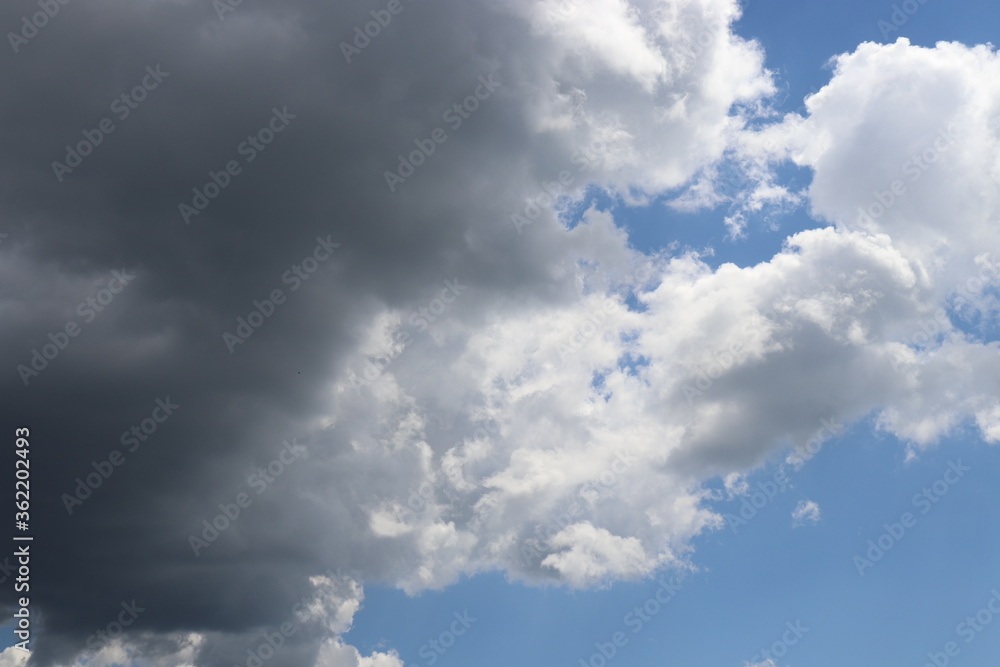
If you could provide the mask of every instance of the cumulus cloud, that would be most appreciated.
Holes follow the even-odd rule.
[[[965,331],[951,299],[964,293],[968,309],[981,307],[975,297],[996,281],[995,261],[977,251],[986,244],[963,237],[985,233],[977,221],[993,214],[988,208],[972,212],[972,230],[958,230],[944,241],[975,275],[930,259],[924,234],[908,227],[854,224],[856,219],[832,219],[835,225],[795,234],[772,260],[752,267],[725,265],[713,270],[694,254],[660,258],[604,257],[570,246],[561,273],[575,275],[578,294],[567,307],[519,305],[472,328],[456,324],[473,305],[458,303],[436,337],[418,339],[371,388],[391,406],[425,406],[449,424],[494,420],[496,429],[453,444],[430,437],[425,444],[447,461],[452,494],[472,493],[463,504],[472,504],[469,568],[500,566],[531,577],[560,575],[580,586],[683,562],[687,538],[719,521],[700,501],[700,481],[756,467],[780,446],[802,445],[822,431],[825,420],[849,421],[875,413],[879,426],[918,447],[930,445],[955,426],[971,421],[985,440],[995,441],[997,346]],[[836,188],[850,167],[846,156],[842,173],[829,177],[819,156],[805,161],[806,150],[845,151],[823,137],[849,135],[857,113],[825,118],[822,108],[867,109],[874,127],[886,126],[923,98],[937,99],[934,89],[974,75],[946,63],[965,62],[974,72],[993,57],[987,49],[940,45],[944,66],[907,70],[913,85],[866,87],[850,79],[863,55],[878,51],[921,62],[935,53],[913,55],[902,41],[890,46],[862,45],[854,56],[843,56],[830,84],[810,101],[808,118],[789,117],[765,131],[785,138],[790,156],[817,172],[808,194],[813,213],[822,219],[825,198],[854,198],[851,188]],[[599,474],[585,463],[609,458],[608,435],[641,461],[642,476],[590,503],[576,489]],[[897,164],[900,178],[916,166],[914,136],[892,130],[899,146],[858,139],[849,162]],[[968,153],[990,143],[948,133],[950,115],[923,120],[932,140],[926,163]],[[982,153],[959,164],[922,170],[921,187],[936,189],[981,178]],[[615,238],[606,215],[591,211],[566,239]],[[430,508],[419,517],[449,534],[452,547],[461,543],[462,522]],[[456,575],[453,551],[437,577],[431,558],[422,571],[425,583],[442,586]],[[893,104],[893,114],[854,98],[873,88]],[[608,294],[635,293],[641,309],[608,303],[597,285]],[[449,368],[454,385],[436,387],[423,368]],[[525,544],[542,552],[536,572],[515,556]],[[863,76],[881,76],[883,62],[873,56]],[[654,279],[635,273],[644,261],[652,261]],[[985,94],[967,103],[977,109],[994,104]],[[620,293],[608,275],[625,276]],[[643,493],[645,484],[654,478],[656,492]],[[953,201],[952,215],[970,208]],[[991,133],[990,125],[979,125],[976,133]],[[468,408],[454,410],[460,395]],[[818,190],[829,181],[829,195]]]
[[[362,604],[364,582],[392,583],[413,594],[498,568],[517,579],[582,587],[694,566],[690,538],[721,525],[704,482],[745,473],[784,449],[829,432],[825,424],[875,415],[879,427],[923,448],[968,421],[991,443],[1000,439],[998,346],[969,330],[962,317],[986,309],[998,275],[982,249],[996,246],[996,55],[989,47],[866,45],[840,57],[830,84],[809,100],[806,113],[760,123],[774,85],[760,47],[731,33],[740,8],[731,0],[604,0],[586,5],[518,0],[411,5],[347,63],[340,47],[369,16],[348,6],[302,0],[264,9],[244,4],[223,20],[196,2],[153,2],[127,6],[107,0],[76,8],[77,20],[52,22],[3,76],[10,88],[36,91],[0,102],[5,232],[0,258],[3,356],[10,370],[24,364],[71,320],[83,329],[37,376],[7,375],[5,426],[31,425],[41,477],[36,518],[51,548],[38,555],[36,665],[60,665],[140,654],[152,664],[232,665],[301,610],[300,631],[281,649],[284,666],[401,665],[394,652],[363,655],[340,639]],[[565,203],[583,204],[589,186],[633,204],[670,194],[676,208],[709,206],[721,196],[716,177],[727,159],[743,165],[747,187],[737,216],[807,200],[819,226],[790,237],[774,258],[753,266],[711,265],[692,251],[637,252],[620,220],[593,207],[569,223]],[[158,62],[170,76],[59,183],[50,166],[108,114],[113,100]],[[167,396],[180,407],[70,513],[64,500]],[[114,620],[119,603],[139,597],[146,610],[133,630],[95,651],[86,639]],[[180,212],[231,160],[242,167],[188,225]],[[251,162],[240,149],[277,111],[295,116]],[[771,168],[785,158],[814,171],[806,194],[782,186]],[[91,318],[77,309],[107,286],[113,270],[136,276]],[[878,216],[870,205],[919,170]],[[294,439],[306,453],[288,462],[281,443]],[[726,223],[735,237],[747,228],[736,216]]]
[[[954,378],[979,363],[996,364],[996,346],[971,324],[996,315],[995,292],[999,276],[996,256],[984,251],[997,245],[997,120],[1000,114],[992,84],[1000,61],[992,47],[939,42],[934,48],[915,47],[902,37],[894,45],[862,44],[855,52],[837,57],[832,81],[807,100],[807,116],[791,115],[764,132],[772,143],[782,141],[791,160],[814,171],[808,194],[812,215],[835,224],[838,230],[885,234],[912,265],[924,292],[918,297],[935,310],[931,318],[904,326],[896,335],[899,367],[908,367],[906,384],[911,388],[882,413],[880,424],[921,447],[930,444],[971,415],[986,440],[995,443],[993,382],[973,371],[968,384],[955,385]],[[760,146],[750,153],[761,157]]]

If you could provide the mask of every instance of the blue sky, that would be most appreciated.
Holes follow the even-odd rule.
[[[1000,7],[987,1],[747,1],[731,33],[759,43],[775,92],[747,44],[718,35],[693,63],[661,38],[731,0],[579,4],[553,22],[534,0],[418,4],[289,2],[285,9],[243,3],[228,13],[158,0],[152,15],[121,13],[106,29],[128,48],[128,61],[88,64],[73,55],[108,39],[99,17],[71,24],[72,5],[15,53],[20,85],[68,93],[55,106],[42,94],[0,104],[0,120],[41,118],[40,109],[74,109],[23,136],[78,136],[125,87],[130,63],[160,58],[174,75],[62,183],[39,178],[66,142],[19,144],[0,121],[3,173],[31,175],[11,186],[10,237],[0,237],[0,303],[17,305],[0,336],[15,369],[113,269],[127,263],[140,277],[44,374],[9,390],[37,434],[39,545],[33,610],[54,619],[48,653],[37,652],[40,667],[111,667],[126,648],[143,667],[234,664],[306,593],[317,596],[308,630],[271,663],[291,667],[507,666],[864,667],[991,664],[1000,653],[1000,525],[995,520],[1000,437],[999,272],[981,292],[963,290],[984,254],[1000,246],[995,220],[1000,216],[1000,57],[965,47],[997,39]],[[167,392],[184,407],[70,516],[60,498]],[[286,101],[293,112],[288,131],[228,181],[194,224],[180,226],[175,206],[231,159],[244,136]],[[286,467],[199,555],[188,542],[292,433],[301,439],[310,464]],[[523,231],[507,222],[575,152],[599,138],[609,143],[563,217],[545,206]],[[519,549],[621,453],[636,457],[570,526],[540,542],[547,564],[522,562]],[[867,227],[853,213],[899,176],[905,159],[929,152],[935,165]],[[111,623],[121,601],[137,598],[148,608],[125,643],[88,655],[79,641]],[[259,305],[323,237],[341,244],[292,299]],[[676,201],[712,169],[722,202],[683,212]],[[735,339],[740,350],[695,401],[683,394]],[[227,355],[218,335],[257,309],[264,323]],[[801,466],[787,457],[824,424],[843,422]],[[636,289],[622,304],[600,277],[607,268]],[[469,110],[462,127],[431,134],[452,104]],[[939,307],[953,330],[913,343]],[[364,589],[354,588],[309,578],[342,566]],[[414,153],[420,163],[389,192],[385,175]],[[959,148],[928,143],[950,122],[958,123]],[[648,194],[648,204],[630,206],[609,191]],[[690,569],[658,568],[674,549]],[[504,83],[486,93],[479,84],[493,70]],[[0,667],[21,667],[23,655],[6,652]],[[433,489],[416,508],[409,499],[428,483]],[[745,215],[742,236],[724,221]],[[829,60],[850,53],[836,76]],[[811,110],[802,100],[826,87]],[[356,41],[345,61],[340,39]],[[974,302],[960,314],[956,293]]]
[[[993,555],[1000,544],[1000,528],[981,517],[993,503],[993,485],[1000,468],[995,451],[968,435],[951,439],[913,464],[904,463],[903,446],[892,438],[872,436],[872,425],[864,421],[829,443],[803,470],[789,474],[790,486],[735,532],[724,529],[695,540],[696,562],[703,571],[689,575],[675,596],[637,634],[622,621],[627,613],[656,593],[657,582],[614,585],[610,590],[582,592],[527,587],[506,582],[502,575],[481,575],[438,593],[427,593],[415,598],[385,587],[368,587],[365,607],[347,638],[364,651],[384,646],[396,647],[407,665],[429,664],[418,650],[448,628],[454,612],[467,610],[479,620],[434,664],[499,666],[517,662],[576,665],[581,657],[589,660],[597,640],[604,642],[621,629],[630,641],[613,660],[613,665],[694,664],[739,666],[780,639],[787,622],[801,620],[808,631],[778,664],[838,667],[846,663],[862,666],[923,665],[927,652],[940,652],[948,641],[957,641],[962,651],[952,664],[985,665],[1000,649],[1000,618],[969,642],[954,633],[957,625],[986,606],[998,582]],[[880,561],[860,576],[853,560],[907,510],[918,516],[918,521]],[[911,498],[941,478],[951,460],[973,469],[924,515]],[[800,499],[813,499],[823,508],[819,524],[792,529],[791,512]],[[774,478],[772,466],[749,479],[751,485]],[[739,502],[720,503],[720,511],[739,512]]]

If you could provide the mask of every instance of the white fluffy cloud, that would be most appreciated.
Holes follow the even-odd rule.
[[[567,0],[528,2],[510,0],[502,5],[531,25],[531,40],[521,45],[522,56],[510,53],[508,71],[513,79],[538,145],[546,148],[524,172],[549,179],[571,164],[557,150],[562,146],[568,155],[581,147],[608,146],[589,167],[588,180],[611,188],[624,198],[636,201],[680,185],[724,155],[732,134],[743,127],[748,115],[743,105],[752,106],[775,91],[771,73],[764,68],[764,53],[758,44],[735,35],[730,28],[741,12],[735,0],[604,0],[584,3]]]
[[[992,48],[941,42],[934,48],[915,47],[902,37],[894,44],[863,43],[855,52],[836,57],[833,80],[807,100],[807,117],[790,116],[770,131],[797,164],[811,168],[814,174],[808,193],[812,215],[846,229],[888,233],[897,247],[926,271],[939,296],[975,271],[974,257],[996,245],[999,166],[997,126],[1000,110],[997,94],[1000,59]]]
[[[412,451],[419,462],[405,488],[438,479],[421,510],[407,512],[405,495],[383,505],[372,521],[381,526],[389,509],[398,518],[382,540],[406,534],[416,558],[396,573],[406,590],[446,585],[460,573],[499,567],[528,578],[551,577],[579,586],[644,575],[659,567],[686,565],[688,538],[720,523],[706,505],[701,483],[712,476],[744,473],[783,447],[803,444],[822,430],[823,420],[848,422],[875,413],[879,426],[918,447],[930,445],[955,425],[971,421],[986,441],[998,441],[1000,357],[996,344],[980,341],[952,325],[948,298],[965,289],[969,308],[982,307],[982,288],[999,278],[980,250],[999,245],[995,221],[997,98],[988,81],[995,81],[996,56],[988,49],[947,44],[920,50],[902,41],[886,46],[863,44],[855,54],[841,56],[831,83],[809,101],[807,117],[790,116],[762,132],[738,137],[739,149],[758,164],[787,154],[816,173],[807,196],[813,215],[835,226],[800,232],[772,260],[749,268],[726,264],[713,270],[696,256],[644,257],[629,251],[609,216],[591,211],[573,231],[563,231],[564,254],[551,260],[554,274],[572,276],[575,291],[556,303],[496,302],[487,316],[474,295],[460,298],[425,335],[415,337],[367,388],[340,382],[336,422],[348,430],[360,404],[373,405],[395,448]],[[907,182],[876,220],[859,222],[857,213],[896,180]],[[619,472],[608,472],[618,450],[632,461]],[[407,318],[398,312],[377,334],[384,337]],[[818,519],[818,507],[809,504],[798,512],[800,521]],[[663,76],[650,59],[644,83]],[[631,289],[638,297],[639,309],[622,299]],[[972,276],[983,277],[972,292],[964,287]]]
[[[980,365],[982,382],[989,383],[997,362],[996,351],[951,335],[947,360],[939,350],[912,351],[900,338],[932,318],[936,303],[926,300],[927,283],[885,235],[827,228],[798,233],[772,261],[745,269],[726,264],[715,271],[690,254],[655,263],[656,283],[637,290],[643,310],[628,307],[614,292],[588,292],[584,286],[601,282],[579,268],[580,294],[560,306],[513,304],[473,327],[460,324],[474,297],[456,302],[434,334],[416,338],[367,386],[340,383],[337,423],[349,431],[361,405],[375,403],[386,432],[380,450],[418,460],[404,489],[428,488],[426,502],[408,512],[406,494],[372,513],[373,526],[392,525],[377,532],[384,539],[411,538],[417,561],[398,574],[407,590],[447,584],[461,572],[500,567],[529,577],[552,576],[582,587],[613,578],[636,578],[665,565],[683,566],[686,540],[720,520],[704,506],[700,483],[710,477],[747,471],[784,445],[802,445],[822,429],[823,420],[848,421],[882,409],[884,427],[908,437],[893,421],[918,391],[934,377],[945,383],[966,354],[993,351]],[[992,402],[989,394],[972,392],[955,409]],[[577,230],[609,223],[604,215],[594,213]],[[432,426],[430,417],[455,427],[448,431]]]

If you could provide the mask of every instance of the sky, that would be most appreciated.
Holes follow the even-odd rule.
[[[992,44],[999,11],[989,2],[774,2],[766,0],[530,0],[349,3],[157,0],[82,3],[39,0],[0,8],[9,50],[0,60],[5,95],[0,104],[0,347],[8,370],[0,383],[10,485],[29,471],[31,498],[11,511],[11,545],[0,559],[1,667],[369,667],[493,665],[794,667],[988,665],[1000,652],[1000,579],[995,571],[1000,379],[1000,61]]]

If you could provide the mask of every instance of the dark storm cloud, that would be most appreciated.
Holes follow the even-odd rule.
[[[208,642],[201,664],[231,664],[247,650],[241,639],[248,629],[283,622],[282,614],[311,589],[305,578],[331,567],[364,568],[368,576],[387,576],[404,553],[354,546],[349,538],[368,532],[367,519],[349,495],[321,506],[294,492],[304,479],[337,490],[350,473],[310,479],[309,464],[290,465],[260,496],[247,482],[329,399],[322,390],[364,321],[380,303],[403,304],[443,278],[460,274],[465,283],[527,285],[536,279],[545,236],[527,243],[495,225],[506,224],[503,174],[514,171],[509,156],[525,139],[515,120],[505,120],[507,77],[496,58],[523,28],[499,14],[486,34],[484,10],[461,3],[411,4],[348,64],[339,45],[370,18],[368,5],[306,2],[269,6],[247,2],[220,18],[209,2],[74,2],[63,5],[31,39],[3,55],[4,100],[0,103],[4,285],[4,433],[26,424],[32,431],[34,552],[31,600],[43,630],[34,646],[34,665],[70,659],[93,633],[113,621],[122,601],[137,600],[145,610],[134,624],[135,631],[230,633]],[[254,501],[223,535],[196,557],[187,539],[243,492]],[[449,138],[393,193],[383,175],[439,127]],[[279,289],[285,299],[231,354],[222,338]],[[503,84],[454,130],[442,113],[474,92],[491,72]],[[123,462],[68,514],[66,496],[84,496],[77,481],[102,470],[117,449]],[[15,32],[37,5],[17,2],[0,9],[0,25]],[[349,448],[332,433],[311,456],[335,462]],[[179,406],[149,434],[140,425],[152,417],[158,398]],[[309,274],[299,268],[323,241],[340,245]],[[101,296],[114,270],[135,274],[123,289]],[[178,209],[196,203],[212,182],[221,187],[196,216]],[[53,359],[36,358],[32,374],[32,351],[66,342]],[[310,664],[314,653],[307,645],[281,664]],[[125,445],[134,426],[145,439],[132,451]],[[478,248],[467,247],[473,228]]]

